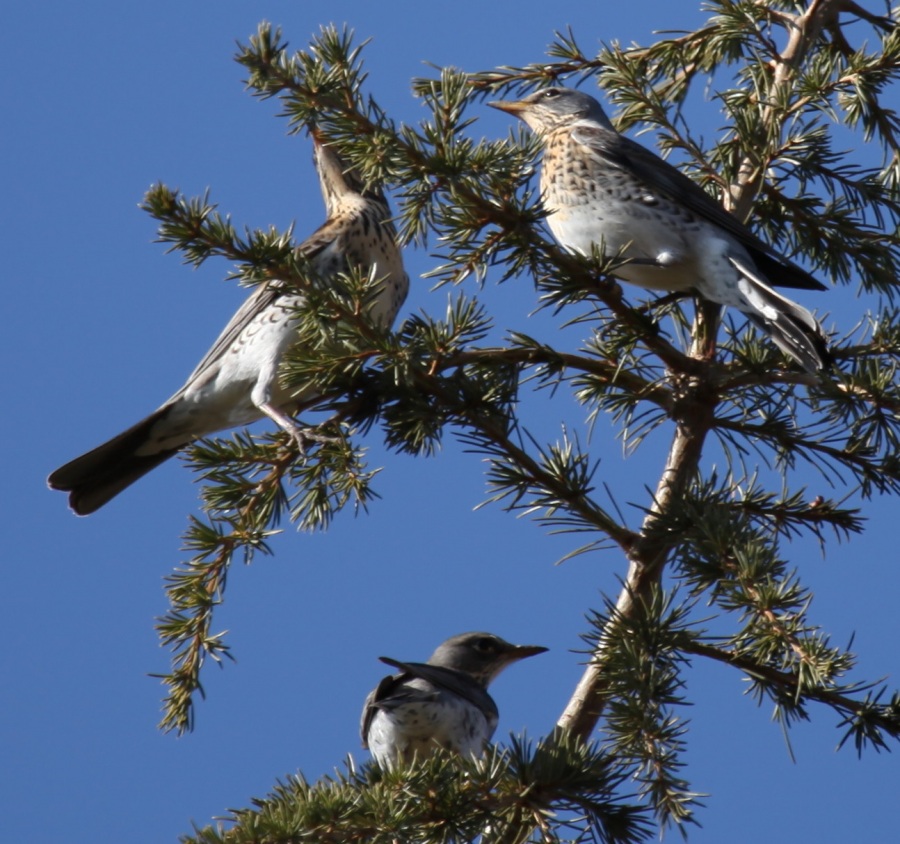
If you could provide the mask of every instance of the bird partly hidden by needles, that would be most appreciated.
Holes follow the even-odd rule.
[[[95,511],[135,481],[197,439],[227,428],[246,425],[267,415],[302,447],[309,437],[289,415],[317,399],[312,390],[291,394],[279,383],[278,370],[284,353],[298,340],[294,312],[304,297],[277,279],[261,285],[244,302],[180,390],[144,420],[105,443],[57,469],[48,478],[49,487],[69,492],[69,505],[76,514],[86,515]],[[376,324],[391,325],[406,296],[409,285],[386,198],[380,189],[367,186],[313,130],[314,160],[327,210],[327,221],[296,249],[308,263],[317,282],[357,268],[382,284],[370,307],[370,316]]]
[[[651,151],[617,132],[596,99],[582,92],[561,87],[545,87],[518,101],[497,101],[489,104],[523,120],[540,138],[544,147],[540,186],[548,224],[558,243],[571,252],[590,255],[593,246],[601,247],[610,255],[619,255],[629,261],[615,270],[615,275],[640,287],[669,291],[693,291],[708,300],[740,310],[784,352],[813,374],[832,363],[825,336],[815,318],[804,308],[774,291],[770,285],[817,290],[827,289],[810,274],[765,243],[684,174]]]
[[[456,635],[440,645],[426,663],[409,663],[381,657],[381,661],[400,670],[398,674],[386,676],[366,698],[361,721],[362,742],[380,766],[389,767],[408,764],[442,747],[464,756],[479,756],[495,731],[499,718],[497,706],[487,691],[488,684],[507,666],[516,661],[545,652],[546,647],[514,645],[497,636],[482,631]]]

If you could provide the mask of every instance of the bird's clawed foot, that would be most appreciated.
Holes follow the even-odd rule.
[[[259,405],[262,411],[284,431],[289,434],[296,446],[301,456],[305,456],[311,444],[336,444],[341,442],[341,437],[322,433],[327,422],[317,426],[301,426],[289,415],[280,409],[269,404]]]
[[[305,427],[301,427],[294,424],[292,428],[289,432],[297,446],[301,456],[305,456],[309,447],[313,444],[339,444],[343,439],[339,436],[329,435],[322,432],[322,426]]]

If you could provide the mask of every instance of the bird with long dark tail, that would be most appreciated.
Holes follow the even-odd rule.
[[[613,274],[632,284],[655,290],[692,292],[707,300],[740,310],[781,349],[809,372],[816,373],[829,366],[832,359],[823,330],[809,311],[772,289],[772,285],[822,291],[826,288],[804,269],[777,252],[679,170],[648,149],[617,132],[598,101],[584,92],[556,86],[541,89],[518,101],[500,101],[489,104],[521,119],[539,136],[544,149],[540,185],[548,225],[557,241],[569,251],[589,256],[595,246],[625,261]]]
[[[309,440],[290,414],[317,398],[313,390],[288,393],[279,381],[279,366],[286,351],[297,343],[296,308],[303,302],[303,294],[276,278],[257,287],[238,310],[182,387],[153,413],[114,438],[57,469],[48,478],[49,487],[69,492],[70,508],[80,516],[94,512],[148,472],[196,440],[222,430],[245,425],[267,416],[302,445]],[[313,131],[314,158],[327,211],[327,221],[296,249],[318,282],[357,270],[377,280],[380,286],[370,306],[370,317],[378,324],[390,326],[405,299],[409,285],[388,204],[382,190],[368,185]]]

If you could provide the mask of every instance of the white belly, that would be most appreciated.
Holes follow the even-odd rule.
[[[481,756],[484,745],[493,736],[494,726],[477,707],[470,705],[446,707],[436,703],[424,704],[413,704],[378,710],[372,719],[367,736],[367,743],[374,758],[384,766],[400,761],[409,762],[415,755],[421,758],[430,754],[439,746],[465,756]]]

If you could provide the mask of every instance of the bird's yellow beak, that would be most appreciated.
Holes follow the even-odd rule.
[[[523,101],[494,101],[486,104],[489,106],[513,115],[518,117],[529,105]]]

